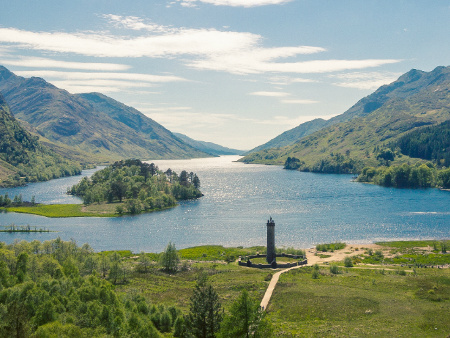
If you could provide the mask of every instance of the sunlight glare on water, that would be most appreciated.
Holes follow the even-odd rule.
[[[197,200],[183,201],[175,208],[155,213],[113,218],[85,218],[51,219],[38,216],[10,213],[0,215],[0,225],[16,224],[50,228],[58,233],[29,234],[17,233],[10,234],[0,233],[0,240],[10,243],[16,239],[45,240],[59,236],[65,240],[74,239],[80,244],[87,242],[96,250],[128,249],[134,251],[160,252],[171,240],[179,248],[208,244],[217,244],[227,246],[242,246],[265,245],[266,237],[265,223],[271,215],[276,223],[276,246],[310,247],[318,243],[341,241],[362,243],[383,240],[410,239],[437,239],[450,237],[450,192],[433,189],[422,190],[385,188],[377,186],[352,182],[350,175],[327,175],[284,170],[278,166],[251,165],[235,162],[239,156],[224,156],[219,158],[153,161],[163,172],[170,168],[178,173],[184,170],[195,173],[200,177],[203,197]],[[26,200],[35,194],[37,202],[48,203],[81,203],[79,199],[65,194],[66,189],[80,180],[78,176],[11,189],[0,189],[0,194],[8,192],[10,196],[21,193]],[[91,175],[94,171],[84,171],[82,175]]]

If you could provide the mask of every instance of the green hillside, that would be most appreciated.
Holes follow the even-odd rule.
[[[0,94],[0,186],[11,186],[23,184],[29,182],[43,181],[58,177],[79,174],[81,169],[78,165],[66,160],[38,142],[37,137],[33,136],[24,129],[12,115],[3,97]]]
[[[405,74],[392,84],[380,88],[373,94],[361,100],[346,113],[347,117],[354,116],[350,120],[332,125],[300,139],[293,145],[278,149],[272,149],[264,150],[250,154],[241,160],[247,163],[284,164],[288,157],[294,157],[300,159],[303,163],[299,170],[308,170],[322,172],[356,172],[368,165],[373,166],[379,164],[379,156],[383,149],[404,135],[421,127],[435,125],[450,119],[450,67],[439,67],[429,73],[413,70]],[[408,161],[415,162],[405,155],[399,154],[394,161],[400,163]],[[342,171],[343,166],[348,169]]]
[[[73,95],[64,90],[58,88],[40,78],[33,77],[28,79],[15,75],[0,65],[0,89],[16,118],[29,124],[41,135],[53,143],[67,145],[73,147],[77,150],[95,154],[102,158],[116,159],[133,157],[147,159],[158,159],[189,158],[206,156],[205,154],[187,145],[177,138],[169,131],[141,113],[101,94]]]
[[[328,121],[321,119],[314,119],[314,120],[306,122],[294,128],[283,133],[271,140],[249,151],[248,154],[262,150],[267,149],[274,148],[283,147],[291,145],[295,143],[300,139],[313,133],[327,126]]]

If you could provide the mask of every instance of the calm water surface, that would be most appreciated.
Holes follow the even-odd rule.
[[[161,252],[170,240],[179,248],[208,244],[218,244],[226,246],[242,246],[265,245],[265,222],[271,215],[276,223],[276,246],[310,247],[318,243],[341,241],[352,243],[362,243],[383,240],[406,239],[437,239],[450,237],[450,192],[428,189],[424,190],[396,189],[351,182],[351,175],[326,175],[284,170],[280,167],[236,163],[237,156],[227,156],[219,158],[185,160],[155,161],[161,170],[185,170],[197,173],[201,181],[201,189],[205,196],[197,200],[184,202],[172,209],[155,213],[115,218],[76,218],[54,219],[31,215],[11,213],[0,214],[0,225],[26,225],[50,228],[58,233],[0,233],[0,240],[9,243],[17,239],[34,240],[45,240],[60,237],[65,240],[74,239],[80,245],[87,242],[96,250],[129,249],[133,251]],[[11,189],[0,189],[0,194],[9,193],[10,197],[21,193],[26,201],[35,195],[38,203],[81,203],[80,199],[65,194],[67,188],[78,182],[82,177],[78,176]],[[90,175],[96,170],[86,170],[83,175]]]

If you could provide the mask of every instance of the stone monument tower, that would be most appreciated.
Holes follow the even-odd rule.
[[[275,223],[271,216],[270,218],[267,222],[267,254],[266,259],[269,264],[271,264],[275,261],[276,262],[275,241]]]

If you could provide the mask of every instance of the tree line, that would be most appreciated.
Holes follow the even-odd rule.
[[[435,167],[432,163],[428,162],[429,163],[412,165],[404,164],[396,166],[369,167],[365,167],[357,179],[358,182],[368,182],[387,187],[406,188],[418,188],[439,187],[449,189],[450,187],[450,168],[446,169],[447,168],[440,169]]]
[[[200,181],[197,175],[183,170],[179,175],[170,169],[165,172],[161,171],[154,163],[149,164],[136,159],[131,159],[123,161],[119,161],[101,170],[94,173],[90,178],[84,177],[80,182],[69,189],[68,193],[82,198],[84,204],[88,204],[105,202],[110,203],[118,202],[123,204],[117,206],[117,213],[126,213],[136,214],[144,211],[157,210],[173,206],[175,205],[177,200],[183,200],[201,197],[200,186]]]

